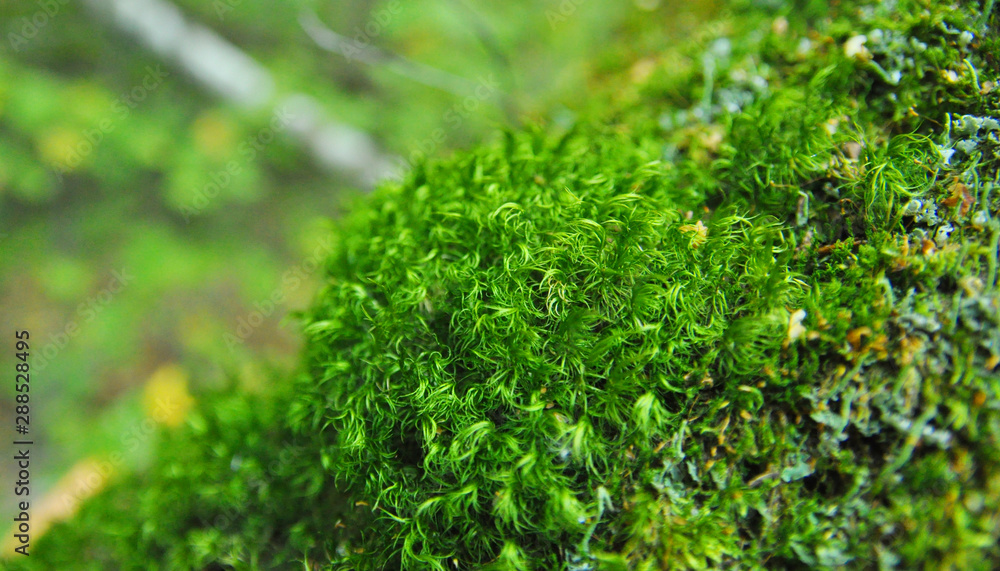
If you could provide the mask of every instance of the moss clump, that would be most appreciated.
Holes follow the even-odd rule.
[[[738,387],[758,381],[764,367],[776,368],[789,310],[805,293],[786,263],[793,255],[775,222],[716,213],[704,220],[680,213],[657,156],[661,149],[621,136],[596,132],[572,135],[551,147],[529,137],[512,137],[502,146],[425,167],[403,186],[380,192],[341,224],[340,240],[327,266],[329,281],[307,318],[310,374],[295,412],[302,432],[315,432],[333,480],[358,484],[355,495],[379,516],[366,527],[357,564],[373,569],[400,558],[406,567],[452,559],[469,562],[525,559],[545,567],[611,547],[610,538],[627,490],[651,466],[683,451],[683,434],[699,431],[734,411],[758,409],[758,391],[743,392]],[[726,381],[713,387],[709,375]]]
[[[837,9],[733,6],[733,18],[713,26],[691,46],[653,58],[623,77],[601,118],[559,135],[530,130],[452,159],[419,165],[406,181],[361,200],[339,225],[322,292],[305,315],[306,366],[291,390],[256,408],[234,396],[208,431],[203,420],[170,441],[150,474],[113,488],[37,547],[43,562],[93,549],[129,566],[147,556],[164,568],[281,566],[297,560],[312,569],[651,569],[725,567],[948,567],[989,569],[1000,566],[1000,295],[997,287],[999,135],[996,18],[966,6],[900,1],[895,9],[844,1]],[[96,541],[78,528],[105,521],[121,532]],[[212,523],[229,506],[239,506],[239,521]],[[176,517],[162,509],[177,497],[190,502]],[[274,469],[262,469],[285,449],[295,451]],[[109,508],[117,502],[146,507],[124,514]],[[235,456],[255,469],[231,468]],[[231,425],[255,437],[233,437]]]

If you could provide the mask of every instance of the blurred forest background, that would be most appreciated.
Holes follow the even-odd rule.
[[[318,286],[313,263],[329,220],[336,219],[343,195],[360,191],[422,154],[440,155],[496,137],[503,128],[534,122],[564,128],[591,111],[593,91],[614,92],[622,66],[633,66],[713,12],[712,2],[685,3],[650,0],[513,0],[505,2],[447,0],[300,2],[274,3],[262,0],[0,0],[0,310],[6,342],[0,344],[0,368],[6,375],[0,398],[0,432],[13,437],[14,330],[31,331],[32,498],[37,501],[83,461],[112,458],[116,470],[140,469],[148,459],[153,433],[145,429],[158,397],[168,394],[176,403],[233,382],[250,391],[293,369],[301,344],[290,312],[305,307]],[[0,462],[0,481],[12,482],[12,462]],[[14,502],[3,501],[0,516],[7,518]],[[158,420],[179,423],[183,410]]]

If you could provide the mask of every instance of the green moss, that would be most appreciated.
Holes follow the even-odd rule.
[[[753,382],[768,363],[776,365],[789,305],[801,297],[803,288],[781,261],[792,257],[775,222],[717,213],[703,224],[680,214],[655,153],[625,136],[597,132],[574,134],[553,146],[515,135],[504,145],[424,168],[399,188],[383,189],[341,223],[340,241],[328,264],[328,283],[308,317],[310,381],[301,385],[296,421],[301,433],[316,433],[334,480],[360,483],[355,495],[379,515],[357,544],[365,550],[355,564],[372,569],[398,559],[406,566],[449,559],[487,563],[508,543],[538,565],[556,566],[568,554],[609,547],[607,530],[636,474],[663,459],[665,442],[676,434],[695,401],[704,400],[705,416],[691,427],[699,430],[721,420],[721,402],[756,411],[760,395],[737,390],[740,384]],[[709,372],[727,380],[714,387],[702,381]]]
[[[733,6],[733,19],[711,26],[692,45],[658,59],[639,84],[631,70],[599,116],[563,134],[531,129],[448,160],[419,164],[407,179],[360,200],[338,225],[322,291],[303,319],[308,340],[303,371],[288,392],[249,406],[241,396],[229,397],[169,440],[151,472],[117,485],[43,540],[37,561],[67,561],[86,552],[131,567],[148,558],[163,568],[274,567],[298,560],[309,569],[640,569],[807,566],[996,568],[1000,563],[1000,378],[1000,295],[997,288],[998,93],[996,23],[970,7],[900,1],[894,9],[843,1],[837,9]],[[113,530],[96,541],[87,528]],[[241,516],[213,524],[232,509]]]
[[[282,421],[289,397],[285,393],[247,394],[230,391],[228,395],[203,395],[198,408],[181,431],[160,435],[156,460],[146,473],[115,477],[96,498],[84,504],[74,520],[54,526],[31,551],[28,568],[53,569],[159,569],[264,568],[285,567],[302,560],[314,544],[314,532],[343,511],[338,493],[296,469],[298,464],[314,461],[315,453],[300,446]]]

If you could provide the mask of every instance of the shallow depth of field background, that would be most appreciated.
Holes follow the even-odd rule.
[[[587,96],[623,66],[653,55],[653,47],[682,36],[713,11],[711,4],[648,0],[558,0],[493,2],[457,0],[299,2],[274,3],[263,0],[175,1],[187,19],[213,30],[262,65],[273,79],[274,99],[254,108],[241,107],[204,88],[187,70],[164,59],[91,6],[107,2],[0,0],[0,320],[4,324],[0,347],[0,441],[14,438],[14,330],[30,330],[34,367],[31,372],[32,499],[39,504],[76,465],[115,457],[114,470],[142,469],[157,434],[150,428],[157,398],[179,404],[171,414],[159,416],[159,426],[182,422],[184,403],[201,392],[233,382],[250,391],[294,369],[301,341],[289,312],[307,306],[319,283],[311,264],[329,222],[341,207],[338,197],[365,187],[355,174],[325,167],[286,127],[267,134],[279,100],[296,93],[311,96],[322,108],[317,120],[348,125],[368,135],[383,155],[407,158],[420,150],[436,156],[494,138],[502,128],[524,122],[567,125],[594,104]],[[302,28],[300,15],[313,11],[331,30],[473,83],[492,76],[503,95],[473,102],[454,90],[438,88],[398,73],[392,65],[372,64],[321,49]],[[0,514],[6,522],[14,506],[11,461],[0,462]],[[130,280],[120,288],[115,271]]]

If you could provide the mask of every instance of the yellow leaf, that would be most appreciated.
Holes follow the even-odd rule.
[[[50,166],[56,167],[63,171],[72,171],[79,167],[94,149],[93,144],[85,139],[79,132],[62,127],[58,127],[42,133],[37,143],[38,151],[43,161]]]
[[[157,421],[168,426],[174,427],[181,424],[194,402],[187,389],[187,375],[185,371],[175,364],[168,364],[159,368],[149,379],[145,387],[143,402],[146,414]]]
[[[696,249],[707,240],[708,228],[703,224],[701,220],[697,220],[696,224],[686,224],[679,227],[679,230],[691,236],[690,246]]]
[[[53,524],[73,517],[82,503],[102,490],[117,470],[117,466],[108,460],[98,460],[94,458],[88,458],[78,462],[42,497],[38,503],[30,502],[30,538],[37,541]],[[9,557],[20,544],[13,534],[20,532],[16,519],[14,525],[5,538],[0,556]]]
[[[214,112],[207,112],[199,116],[192,125],[192,130],[196,145],[207,155],[216,160],[223,160],[231,153],[235,140],[235,133],[230,121]]]

